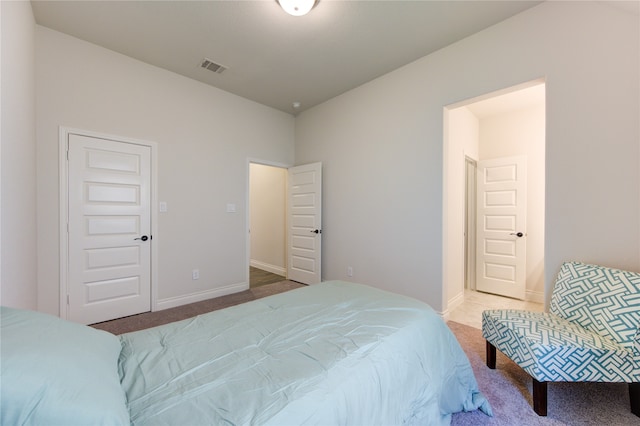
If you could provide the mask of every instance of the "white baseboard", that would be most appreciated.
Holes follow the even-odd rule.
[[[243,282],[214,289],[196,293],[159,300],[156,303],[154,311],[162,310],[187,304],[235,293],[249,289],[249,285],[247,282]]]
[[[448,305],[447,310],[450,311],[454,310],[464,302],[464,291],[458,294],[448,301]]]
[[[269,272],[282,276],[286,276],[286,268],[280,266],[274,265],[269,264],[252,259],[250,262],[250,266]]]
[[[445,322],[448,321],[451,312],[454,310],[464,302],[464,292],[461,292],[448,301],[447,307],[448,308],[441,312],[437,312],[442,318]]]
[[[545,299],[544,294],[543,292],[527,290],[525,296],[525,300],[531,302],[533,302],[543,304],[545,303]]]

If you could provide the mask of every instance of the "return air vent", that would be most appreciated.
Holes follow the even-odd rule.
[[[226,70],[227,68],[222,65],[216,63],[206,58],[205,57],[201,63],[201,67],[216,73],[220,74]]]

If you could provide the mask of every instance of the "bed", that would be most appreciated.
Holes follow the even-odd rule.
[[[426,424],[431,425],[450,424],[452,413],[479,409],[491,416],[490,405],[479,390],[469,362],[449,328],[431,308],[416,300],[357,284],[332,281],[290,291],[162,326],[118,336],[36,312],[2,308],[1,363],[1,424],[203,425],[207,424],[260,425],[344,424],[361,425]]]

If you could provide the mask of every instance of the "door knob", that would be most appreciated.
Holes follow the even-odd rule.
[[[318,234],[322,232],[321,230],[316,229],[309,232],[313,233]]]
[[[150,238],[148,236],[144,235],[143,236],[133,239],[135,240],[139,240],[146,241]]]
[[[514,235],[520,238],[521,236],[522,238],[524,234],[522,232],[518,232],[516,233],[510,233],[510,235]]]

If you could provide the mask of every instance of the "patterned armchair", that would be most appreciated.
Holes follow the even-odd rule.
[[[482,334],[486,341],[487,367],[494,369],[496,364],[496,347],[533,377],[533,409],[539,416],[547,416],[547,382],[628,382],[632,413],[640,417],[640,273],[630,272],[575,262],[568,262],[563,264],[555,282],[549,313],[532,312],[516,310],[492,310],[483,312]]]

